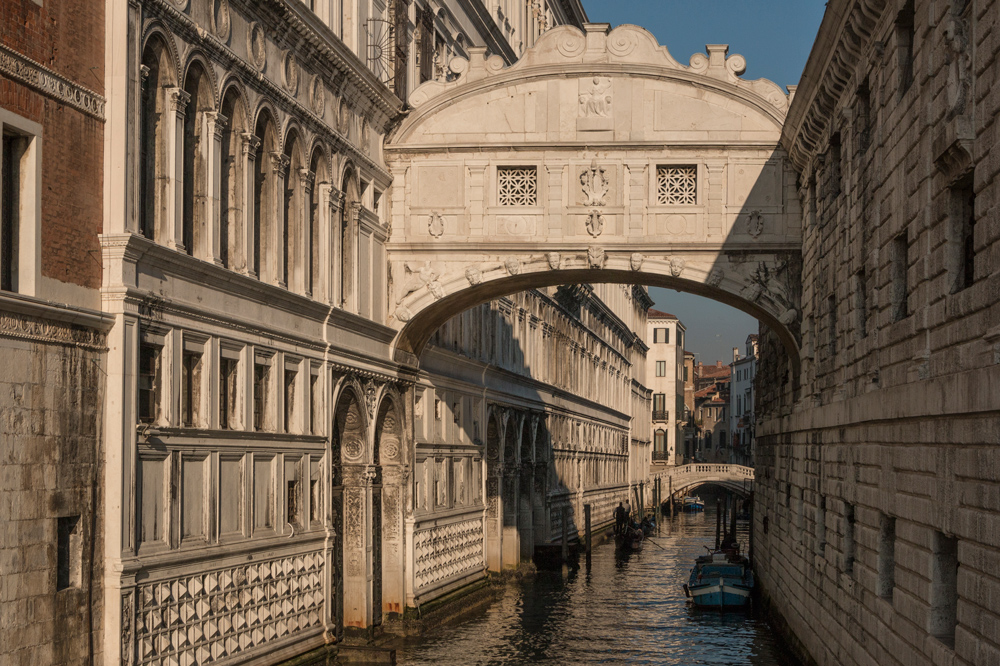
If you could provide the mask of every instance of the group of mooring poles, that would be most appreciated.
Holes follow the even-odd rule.
[[[718,550],[722,547],[722,535],[721,530],[723,525],[728,523],[729,527],[728,535],[731,539],[735,539],[737,518],[736,503],[736,496],[731,492],[728,491],[724,502],[722,498],[717,498],[716,517],[716,528],[715,549]]]

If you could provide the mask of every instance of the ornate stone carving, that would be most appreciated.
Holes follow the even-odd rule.
[[[604,218],[597,209],[592,209],[585,224],[588,232],[592,237],[596,237],[600,236],[604,228]]]
[[[433,268],[429,261],[423,266],[414,266],[409,263],[404,264],[405,271],[409,277],[403,281],[396,299],[396,305],[400,304],[408,295],[423,287],[428,286],[431,282],[435,282],[439,276],[439,272]]]
[[[674,256],[670,258],[669,263],[671,275],[678,278],[684,270],[686,263],[682,257],[678,256]]]
[[[603,268],[606,257],[605,251],[601,248],[594,246],[590,246],[588,249],[588,263],[591,268]]]
[[[282,77],[283,83],[287,91],[293,95],[295,94],[298,88],[298,81],[299,81],[297,60],[294,54],[290,49],[283,53],[282,60]]]
[[[590,167],[584,170],[580,176],[580,180],[585,199],[583,206],[606,206],[606,199],[610,185],[609,181],[605,175],[605,168],[597,166],[596,157],[591,163]]]
[[[713,268],[710,272],[706,280],[706,283],[714,287],[718,287],[721,283],[724,277],[724,271],[720,268]]]
[[[438,280],[432,280],[431,282],[427,283],[427,287],[430,292],[434,298],[439,300],[443,298],[446,294],[444,288]]]
[[[257,648],[321,626],[324,613],[324,557],[320,551],[255,562],[142,584],[137,588],[134,641],[128,623],[123,623],[122,644],[122,663],[135,663],[141,666],[156,664],[203,664],[238,657]],[[132,615],[126,604],[132,605],[130,594],[123,598],[123,618]]]
[[[504,266],[507,272],[511,275],[517,275],[520,271],[521,267],[520,262],[517,258],[510,257],[512,258],[507,258],[504,262]]]
[[[263,71],[266,65],[266,38],[263,29],[259,23],[255,22],[251,22],[248,27],[247,32],[247,51],[250,57],[251,62],[258,70]]]
[[[370,124],[366,118],[362,118],[360,122],[360,141],[362,152],[368,156],[371,152],[371,147]]]
[[[346,100],[342,98],[340,102],[338,114],[338,123],[337,128],[342,134],[347,135],[349,131],[349,125],[350,111]]]
[[[41,342],[74,346],[91,351],[106,351],[105,335],[95,330],[45,320],[41,318],[13,313],[0,313],[0,337],[8,337]]]
[[[444,220],[440,213],[433,210],[428,219],[428,231],[431,236],[435,238],[438,238],[442,236],[444,232]]]
[[[381,452],[386,461],[391,461],[396,460],[400,452],[399,443],[394,437],[390,438],[387,438],[382,444]]]
[[[374,419],[377,403],[377,396],[379,385],[372,379],[368,379],[364,386],[364,392],[365,400],[369,416]]]
[[[326,93],[325,87],[322,78],[318,75],[314,75],[311,80],[309,87],[309,100],[312,111],[317,115],[322,117],[325,111]]]
[[[346,437],[343,447],[344,458],[351,460],[357,460],[362,457],[364,450],[363,444],[358,436],[355,435]]]
[[[223,43],[227,43],[229,39],[231,31],[231,18],[229,4],[228,0],[214,0],[213,5],[213,31],[216,37]]]
[[[579,95],[580,117],[599,117],[604,118],[609,117],[610,109],[612,102],[611,87],[612,83],[610,78],[598,77],[594,76],[590,81],[589,85]]]
[[[412,318],[412,314],[405,306],[399,305],[395,310],[394,315],[396,319],[402,322],[408,322]]]
[[[134,664],[134,647],[135,643],[133,631],[134,627],[134,593],[130,590],[123,593],[121,597],[121,626],[122,630],[121,643],[121,659],[123,664]]]
[[[746,229],[748,234],[755,239],[761,235],[764,229],[764,218],[760,210],[753,210],[748,215],[746,223]]]
[[[642,267],[645,258],[643,254],[638,252],[636,252],[631,254],[630,259],[630,268],[634,271],[639,271]]]
[[[549,267],[553,270],[559,270],[561,263],[561,257],[560,253],[556,252],[548,252],[546,256]]]
[[[458,578],[474,571],[481,570],[484,558],[481,517],[415,531],[413,536],[415,589],[419,590],[446,580]]]
[[[465,273],[466,278],[472,287],[481,283],[483,278],[481,271],[476,266],[470,266],[466,268]]]

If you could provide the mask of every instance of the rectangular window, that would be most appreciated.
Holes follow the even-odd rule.
[[[0,204],[0,290],[9,291],[18,291],[19,254],[21,218],[21,164],[27,145],[28,139],[20,135],[4,131],[2,138],[2,153],[0,153]]]
[[[154,423],[158,420],[160,413],[160,392],[161,382],[160,365],[162,348],[151,344],[140,344],[139,351],[139,366],[137,371],[138,387],[138,420],[143,423]]]
[[[654,343],[669,343],[670,338],[669,333],[670,332],[668,328],[655,328],[654,331]]]
[[[220,457],[219,466],[219,507],[220,519],[219,530],[221,535],[242,533],[243,529],[244,493],[243,462],[242,458],[230,458]]]
[[[950,188],[948,243],[948,268],[951,280],[950,292],[955,293],[972,285],[975,280],[975,262],[976,258],[975,243],[975,198],[971,173]]]
[[[498,190],[498,205],[503,206],[537,206],[537,170],[535,166],[505,166],[497,168]]]
[[[273,470],[273,459],[255,455],[253,467],[254,477],[253,481],[254,529],[255,534],[260,530],[274,530],[274,505]]]
[[[222,356],[220,360],[219,393],[219,427],[223,429],[233,429],[238,427],[238,401],[239,375],[238,371],[239,363],[238,359]]]
[[[302,501],[300,493],[301,492],[300,473],[300,461],[297,459],[289,459],[286,457],[284,464],[284,478],[286,491],[285,500],[285,507],[286,511],[285,520],[286,523],[295,527],[299,527],[301,519],[301,509]]]
[[[188,427],[199,425],[199,410],[201,394],[201,363],[202,355],[197,352],[185,350],[182,357],[181,400],[182,424]]]
[[[856,324],[856,333],[859,338],[865,338],[867,335],[867,283],[865,270],[863,268],[855,274],[854,280]]]
[[[845,511],[843,533],[844,537],[843,550],[844,561],[843,568],[845,573],[852,573],[855,557],[855,509],[853,505],[845,503],[844,509]]]
[[[654,412],[664,412],[666,408],[665,407],[665,394],[653,394],[653,408]]]
[[[895,26],[897,57],[898,94],[902,96],[910,87],[913,81],[915,24],[915,5],[914,0],[909,0],[897,16]]]
[[[284,426],[285,432],[297,432],[296,424],[294,423],[296,414],[296,386],[297,372],[286,367],[284,373]]]
[[[262,431],[270,425],[268,417],[270,394],[270,365],[259,358],[254,367],[253,395],[254,421],[254,431]]]
[[[895,584],[894,574],[895,570],[895,518],[882,514],[880,518],[880,530],[878,550],[877,593],[880,597],[891,600]]]
[[[932,546],[933,554],[931,573],[932,577],[931,594],[930,633],[950,647],[954,648],[957,623],[958,581],[958,540],[939,532],[935,532]]]
[[[666,361],[656,361],[655,371],[657,377],[666,377]]]
[[[893,322],[899,321],[908,317],[908,239],[905,231],[891,241],[890,254],[891,309]]]
[[[82,559],[82,529],[80,523],[80,516],[58,517],[57,530],[57,591],[73,587],[79,587],[81,583]]]
[[[697,166],[693,165],[676,166],[672,165],[658,165],[656,171],[657,180],[656,187],[657,205],[693,205],[697,203]]]

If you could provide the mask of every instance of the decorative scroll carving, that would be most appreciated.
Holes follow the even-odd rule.
[[[428,231],[431,236],[435,238],[438,238],[442,236],[444,232],[444,220],[440,213],[433,211],[428,218]]]
[[[106,345],[105,335],[98,331],[50,321],[31,316],[12,313],[0,313],[0,337],[10,337],[48,343],[60,344],[73,346],[92,351],[106,351]]]
[[[582,91],[579,96],[580,112],[580,117],[599,117],[604,118],[609,117],[610,108],[612,103],[611,87],[612,83],[610,78],[598,77],[593,77],[588,88]]]
[[[100,121],[105,121],[105,98],[65,78],[51,70],[5,46],[0,43],[0,74],[24,84],[58,101]]]
[[[749,213],[746,224],[747,232],[754,239],[758,238],[762,233],[764,229],[764,219],[760,210],[754,210]]]
[[[473,519],[416,531],[413,536],[415,589],[419,590],[444,581],[450,580],[480,569],[484,561],[482,519],[478,516]]]
[[[597,209],[592,209],[585,224],[588,232],[592,237],[599,237],[603,231],[605,222],[603,217]]]
[[[123,632],[123,660],[126,656],[125,643],[138,648],[135,662],[139,664],[204,664],[223,660],[320,625],[323,612],[324,559],[321,553],[315,552],[174,578],[137,587],[138,607],[134,642]],[[126,610],[123,596],[123,617]]]
[[[606,199],[610,185],[609,181],[605,175],[605,168],[597,166],[596,157],[592,162],[590,166],[581,173],[580,180],[585,197],[584,206],[606,206]]]

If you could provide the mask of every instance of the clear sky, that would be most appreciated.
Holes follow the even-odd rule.
[[[677,61],[686,65],[694,52],[704,52],[706,44],[729,44],[729,54],[742,54],[748,63],[743,79],[768,78],[783,87],[798,83],[825,9],[825,1],[816,0],[582,0],[590,21],[610,23],[614,26],[626,23],[639,25],[649,30]],[[698,355],[697,360],[710,364],[716,360],[731,361],[733,346],[744,352],[746,336],[759,330],[757,320],[736,309],[701,297],[660,288],[650,288],[650,294],[655,302],[655,308],[678,316],[687,329],[686,348]]]

